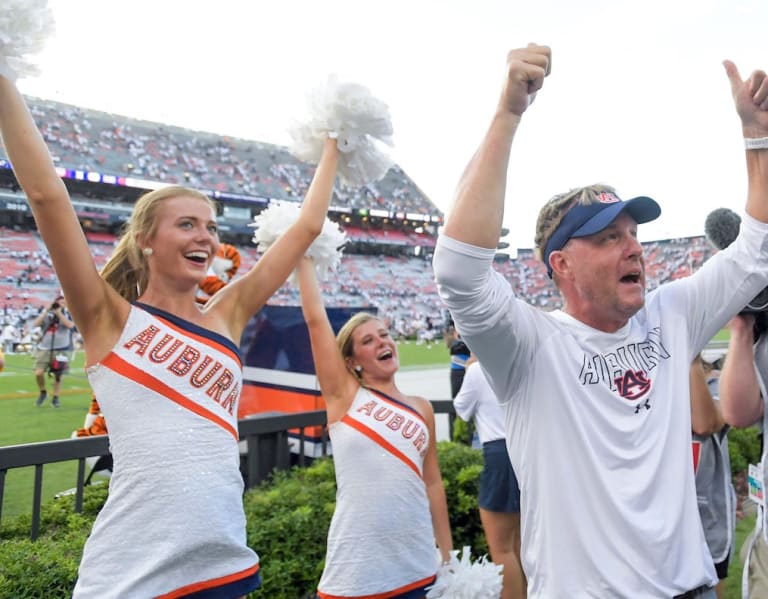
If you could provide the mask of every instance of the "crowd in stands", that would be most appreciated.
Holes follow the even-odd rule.
[[[314,173],[314,166],[299,161],[281,146],[191,130],[91,110],[47,100],[28,98],[31,111],[53,155],[56,165],[64,168],[186,185],[203,190],[236,193],[254,197],[298,200],[304,196]],[[399,167],[395,165],[382,180],[358,189],[337,186],[332,205],[354,209],[377,208],[389,211],[436,215],[441,213]],[[6,157],[0,144],[0,158]]]
[[[416,257],[396,257],[380,255],[345,255],[337,272],[321,283],[329,306],[373,307],[388,320],[394,333],[401,338],[419,339],[428,342],[439,335],[445,320],[445,310],[437,293],[430,261]],[[50,258],[35,232],[0,228],[0,293],[4,299],[4,307],[0,317],[1,331],[11,324],[16,330],[15,338],[20,342],[30,334],[26,323],[59,291],[51,265]],[[644,243],[648,288],[652,289],[666,281],[686,276],[697,270],[714,251],[703,236]],[[510,282],[517,294],[545,311],[561,307],[560,297],[541,263],[535,259],[532,250],[522,249],[514,259],[495,263],[495,267]],[[114,239],[100,234],[91,240],[91,248],[99,267],[103,266],[112,251]],[[299,305],[298,287],[287,282],[271,299],[271,305]],[[242,260],[240,273],[246,272],[258,259],[257,247],[239,247]]]
[[[298,200],[305,195],[315,167],[298,161],[284,147],[123,117],[51,101],[28,98],[32,112],[58,167],[181,184],[205,190],[236,193],[255,197]],[[386,227],[368,227],[346,226],[349,241],[369,247],[387,244],[386,252],[345,255],[337,274],[322,282],[328,305],[374,307],[389,320],[393,332],[401,338],[414,338],[428,342],[440,335],[446,314],[436,290],[430,261],[418,256],[400,256],[397,247],[434,247],[434,235],[407,233]],[[6,348],[15,344],[24,349],[32,336],[27,324],[58,290],[50,259],[36,232],[0,228],[0,295],[5,301],[0,318],[0,331]],[[360,189],[337,187],[333,205],[355,209],[381,209],[393,212],[437,215],[441,213],[398,166],[394,166],[381,181]],[[647,276],[649,290],[665,281],[686,276],[700,267],[713,251],[704,237],[659,241],[645,244]],[[562,303],[542,264],[536,260],[531,250],[520,250],[516,258],[494,264],[520,296],[544,310],[558,309]],[[99,267],[108,259],[116,240],[110,233],[87,234]],[[298,288],[286,283],[271,300],[272,305],[299,305]],[[243,273],[259,258],[256,247],[241,247]],[[0,158],[6,157],[0,144]]]

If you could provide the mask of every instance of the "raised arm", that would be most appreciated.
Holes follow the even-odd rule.
[[[753,333],[754,317],[740,315],[733,318],[730,324],[731,335],[727,353],[719,381],[719,396],[722,413],[727,423],[735,427],[746,427],[758,422],[764,411],[764,401],[761,395],[754,364]]]
[[[110,291],[99,275],[66,189],[61,179],[57,174],[47,147],[21,95],[14,84],[0,76],[0,132],[15,174],[28,200],[39,232],[50,254],[56,274],[66,297],[69,308],[89,350],[89,341],[109,336],[107,330],[114,325],[114,320],[104,317],[112,306],[122,301],[116,293]]]
[[[301,258],[298,268],[298,273],[303,315],[308,328],[315,370],[326,404],[329,422],[337,421],[346,411],[347,404],[354,396],[359,384],[349,372],[337,345],[334,333],[328,318],[312,260],[307,258]]]
[[[500,100],[488,130],[479,147],[470,161],[460,179],[444,230],[447,236],[466,243],[487,248],[496,248],[501,231],[508,166],[512,141],[523,114],[533,100],[537,91],[542,87],[545,76],[549,73],[551,52],[548,47],[531,44],[527,47],[510,51],[507,58],[507,72]]]
[[[758,220],[768,223],[768,78],[764,71],[754,71],[746,80],[742,80],[736,65],[730,61],[724,61],[724,66],[731,85],[732,94],[737,112],[741,120],[742,130],[745,140],[762,140],[761,149],[746,149],[746,159],[748,178],[748,194],[746,206],[746,212]]]
[[[706,374],[700,357],[697,357],[692,363],[690,373],[691,428],[693,433],[704,436],[714,434],[721,430],[725,424],[719,408],[711,393],[707,384]]]
[[[233,339],[238,342],[243,329],[248,321],[287,279],[309,247],[320,233],[331,201],[338,163],[338,151],[335,139],[328,139],[325,143],[322,154],[310,186],[302,204],[298,218],[268,250],[248,273],[223,288],[206,305],[205,311],[215,310],[226,318]]]

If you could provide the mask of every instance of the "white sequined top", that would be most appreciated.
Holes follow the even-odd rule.
[[[108,499],[96,520],[84,550],[74,597],[84,598],[177,596],[194,591],[209,590],[254,576],[258,569],[258,556],[246,544],[245,519],[242,502],[243,482],[239,469],[237,405],[242,385],[242,371],[238,348],[229,340],[167,313],[140,304],[133,307],[118,343],[105,359],[88,369],[88,376],[107,422],[114,465]]]

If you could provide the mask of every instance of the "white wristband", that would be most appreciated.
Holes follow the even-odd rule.
[[[746,150],[753,150],[768,149],[768,137],[761,137],[759,138],[745,138],[744,141]]]

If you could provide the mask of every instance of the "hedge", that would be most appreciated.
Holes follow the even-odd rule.
[[[332,458],[316,460],[311,466],[277,473],[265,483],[245,493],[244,502],[247,519],[247,542],[260,554],[263,582],[262,590],[250,594],[253,598],[297,599],[313,596],[323,568],[326,535],[335,503],[335,478]],[[107,488],[104,484],[86,487],[83,514],[74,514],[74,497],[62,497],[43,506],[40,538],[34,542],[29,541],[30,516],[23,516],[4,523],[0,529],[0,598],[28,599],[70,597],[84,543],[96,514],[106,500]],[[455,548],[470,545],[474,557],[488,552],[477,511],[477,490],[482,461],[482,453],[466,446],[445,441],[438,444],[438,456],[445,486]]]
[[[247,491],[244,497],[248,542],[261,556],[263,588],[250,596],[280,599],[298,599],[311,597],[322,572],[326,534],[334,508],[335,490],[333,460],[327,458],[315,461],[311,466],[278,473],[259,487]],[[106,499],[108,486],[102,484],[86,487],[83,514],[75,514],[73,510],[74,498],[70,496],[55,500],[43,506],[40,538],[33,543],[28,538],[31,525],[30,516],[26,515],[3,523],[0,529],[0,598],[11,597],[21,599],[70,597],[84,543],[96,515]],[[438,443],[438,456],[445,486],[455,548],[470,546],[475,558],[488,552],[477,510],[477,491],[482,462],[482,453],[463,444],[447,442]],[[755,428],[733,430],[728,434],[733,472],[740,472],[760,458],[760,436]]]

